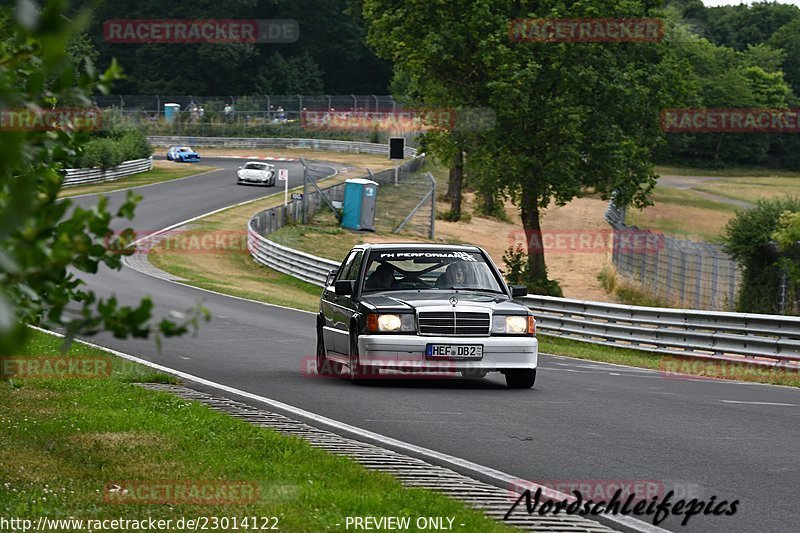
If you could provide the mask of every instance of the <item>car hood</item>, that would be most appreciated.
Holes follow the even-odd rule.
[[[423,291],[388,291],[363,294],[361,299],[363,303],[379,311],[396,311],[423,310],[428,307],[438,307],[445,306],[455,308],[456,311],[467,306],[471,308],[485,308],[494,312],[502,311],[519,313],[527,308],[516,303],[503,294],[486,293],[461,290],[443,290]],[[451,297],[455,297],[458,301],[454,307],[450,301]]]

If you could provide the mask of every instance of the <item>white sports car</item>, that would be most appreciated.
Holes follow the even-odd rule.
[[[275,174],[274,165],[263,162],[249,162],[238,169],[237,174],[238,179],[236,184],[254,184],[268,186],[275,186]]]

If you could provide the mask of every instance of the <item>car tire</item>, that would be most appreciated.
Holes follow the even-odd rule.
[[[537,369],[516,369],[512,370],[505,371],[505,377],[508,388],[517,389],[528,389],[533,387],[536,379]]]
[[[350,380],[355,384],[363,384],[377,375],[376,371],[368,367],[366,368],[361,365],[359,360],[358,335],[353,330],[355,329],[355,325],[351,325],[349,357]]]
[[[327,357],[324,342],[324,337],[321,326],[318,319],[317,330],[316,359],[316,366],[317,374],[321,376],[336,376],[340,374],[341,370],[341,366],[337,363],[330,361]]]

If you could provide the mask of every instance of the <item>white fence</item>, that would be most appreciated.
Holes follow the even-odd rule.
[[[153,157],[148,158],[126,161],[115,167],[107,169],[94,168],[88,169],[64,169],[65,177],[62,185],[66,187],[114,180],[151,170],[153,167]]]
[[[171,146],[186,145],[197,147],[235,148],[259,149],[263,148],[282,149],[311,149],[316,150],[385,155],[389,155],[389,146],[384,144],[336,140],[288,138],[259,138],[174,136],[149,136],[148,139],[153,146],[167,147]],[[416,157],[417,149],[406,146],[404,152],[405,157]]]

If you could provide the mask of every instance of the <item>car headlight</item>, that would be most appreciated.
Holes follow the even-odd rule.
[[[493,317],[493,322],[492,333],[497,334],[504,334],[535,335],[535,321],[533,316],[527,315],[521,315],[505,316],[502,315]]]
[[[372,313],[367,316],[367,330],[370,332],[385,332],[389,333],[400,332],[415,332],[415,326],[413,314],[380,314]]]

